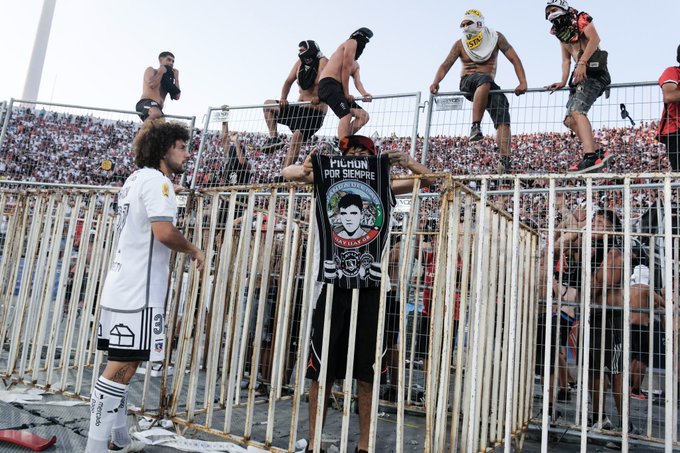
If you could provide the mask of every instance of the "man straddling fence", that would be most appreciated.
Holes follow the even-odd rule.
[[[611,157],[611,153],[598,147],[595,141],[591,124],[587,117],[587,113],[596,100],[604,93],[611,81],[607,66],[607,52],[599,50],[600,38],[590,15],[571,8],[565,0],[548,0],[545,10],[545,17],[552,25],[550,32],[559,40],[562,56],[562,80],[545,87],[551,93],[569,84],[570,94],[566,105],[567,113],[563,124],[575,133],[582,144],[584,153],[582,161],[569,167],[568,172],[579,174],[594,171],[604,166]],[[576,65],[570,78],[571,61],[572,57]]]
[[[665,69],[658,81],[663,93],[664,108],[660,122],[658,136],[660,141],[665,144],[672,169],[675,172],[680,171],[680,66],[673,66]],[[678,46],[676,60],[680,65],[680,46]]]
[[[436,94],[439,90],[439,85],[455,62],[460,58],[463,64],[461,71],[460,90],[466,93],[465,97],[473,103],[472,120],[470,141],[477,141],[483,138],[480,124],[486,108],[497,131],[497,143],[501,155],[498,169],[499,173],[511,173],[511,163],[510,144],[511,140],[509,104],[505,95],[501,93],[489,93],[490,90],[501,90],[494,80],[496,73],[499,49],[512,64],[520,83],[515,89],[515,95],[525,94],[527,87],[527,81],[521,60],[504,35],[485,26],[483,15],[477,10],[467,10],[464,15],[460,25],[464,38],[456,41],[448,55],[437,71],[433,82],[430,87],[431,94]]]
[[[332,163],[339,166],[337,171],[351,173],[370,172],[378,190],[348,176],[337,181],[332,175],[336,170],[332,169],[321,172],[320,161],[326,156],[309,155],[302,164],[283,168],[282,175],[286,179],[314,184],[320,211],[327,213],[323,220],[317,212],[319,236],[324,238],[315,245],[320,260],[315,260],[317,281],[310,354],[307,366],[307,378],[312,379],[309,395],[310,444],[312,445],[316,430],[316,411],[318,400],[321,351],[327,286],[333,284],[333,293],[327,373],[325,404],[328,400],[334,379],[344,379],[349,339],[349,324],[353,288],[360,288],[353,377],[357,378],[360,434],[356,451],[360,453],[368,450],[371,412],[373,369],[387,370],[374,366],[380,294],[380,279],[389,277],[381,276],[380,263],[383,253],[389,252],[389,231],[391,207],[394,203],[393,195],[412,192],[415,181],[402,179],[390,182],[387,176],[390,164],[409,169],[414,174],[430,173],[426,167],[400,151],[391,151],[374,162],[363,158],[378,154],[371,138],[356,135],[342,138],[339,143],[344,156],[354,158]],[[354,207],[359,207],[351,198],[361,197],[361,206],[359,214]],[[328,218],[328,208],[335,212],[335,220]],[[431,181],[423,180],[422,185],[430,185]],[[332,234],[326,230],[332,226]],[[327,407],[324,403],[324,416]]]
[[[116,228],[118,243],[115,255],[105,281],[101,298],[101,312],[98,331],[98,349],[109,351],[107,365],[95,384],[91,394],[89,434],[86,449],[88,453],[108,452],[110,450],[139,451],[144,445],[133,445],[127,429],[127,394],[128,384],[141,361],[163,360],[165,348],[165,304],[170,266],[170,251],[186,253],[194,260],[199,271],[203,268],[205,257],[203,252],[185,238],[176,227],[177,207],[171,176],[185,171],[185,165],[191,156],[185,145],[190,136],[188,129],[179,124],[158,120],[146,122],[132,144],[136,165],[140,168],[127,179],[119,195]]]
[[[172,100],[179,100],[181,93],[179,86],[178,70],[174,66],[175,57],[170,51],[164,51],[159,54],[159,68],[147,67],[144,73],[143,80],[143,89],[140,101],[136,105],[135,109],[142,121],[157,119],[165,116],[162,111],[166,97],[169,93]]]
[[[263,107],[264,114],[270,136],[269,140],[260,148],[265,152],[273,151],[284,146],[284,142],[277,134],[277,123],[288,126],[293,133],[290,145],[283,163],[283,168],[296,163],[302,143],[308,140],[322,127],[328,105],[320,103],[318,93],[319,78],[329,60],[322,53],[317,43],[313,39],[299,42],[299,51],[298,58],[291,70],[282,87],[280,100],[266,100],[265,104],[273,107]],[[312,102],[309,106],[289,105],[287,100],[292,84],[297,81],[299,88],[298,102]]]
[[[357,61],[367,44],[373,36],[373,32],[369,28],[362,27],[351,34],[349,38],[340,45],[331,56],[328,63],[321,73],[318,90],[320,100],[328,105],[339,119],[338,130],[338,139],[355,134],[368,122],[370,115],[355,102],[355,97],[349,93],[349,82],[350,76],[354,81],[354,85],[361,95],[364,102],[370,102],[373,98],[365,89],[360,78],[360,67]]]

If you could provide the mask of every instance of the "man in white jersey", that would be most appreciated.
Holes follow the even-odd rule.
[[[203,268],[205,257],[203,252],[185,238],[176,228],[177,206],[171,176],[185,171],[185,164],[191,158],[186,146],[190,132],[180,124],[154,120],[145,123],[133,143],[135,162],[139,169],[128,178],[118,196],[118,210],[116,222],[117,248],[103,287],[101,302],[101,314],[98,329],[98,349],[108,351],[108,361],[91,394],[91,416],[86,452],[93,453],[116,451],[140,451],[144,445],[130,439],[127,426],[127,387],[140,362],[150,360],[163,360],[165,344],[165,331],[164,308],[167,289],[171,251],[189,254],[200,272]]]

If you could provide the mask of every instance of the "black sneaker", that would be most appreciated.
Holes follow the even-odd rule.
[[[569,389],[561,389],[557,392],[556,399],[559,402],[569,402],[571,399],[571,395]]]
[[[272,152],[281,148],[286,145],[285,144],[278,136],[274,137],[270,137],[260,149],[264,152]]]
[[[601,168],[607,163],[612,156],[610,152],[599,149],[593,153],[584,154],[584,159],[578,164],[569,167],[568,172],[575,174],[580,174],[592,172]]]
[[[512,172],[512,167],[511,163],[510,156],[500,156],[500,159],[498,164],[497,165],[497,170],[498,174],[511,174]]]
[[[483,137],[480,124],[478,123],[473,123],[471,127],[471,129],[469,137],[469,141],[472,142],[478,141],[482,139]]]

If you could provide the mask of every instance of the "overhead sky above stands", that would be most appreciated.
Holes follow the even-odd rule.
[[[268,98],[279,98],[282,84],[297,57],[297,42],[307,39],[317,40],[326,56],[357,27],[368,26],[376,33],[361,58],[362,80],[372,95],[421,91],[426,94],[439,64],[443,61],[454,41],[460,37],[459,23],[466,8],[477,8],[485,15],[487,25],[504,33],[523,61],[530,87],[540,87],[561,79],[559,44],[548,32],[550,24],[544,19],[544,1],[501,2],[488,0],[457,2],[396,0],[391,2],[350,0],[338,3],[262,0],[255,2],[234,1],[124,0],[97,2],[82,0],[57,0],[39,96],[40,101],[132,110],[141,93],[143,70],[148,66],[158,67],[157,54],[170,49],[175,55],[183,92],[180,102],[168,101],[165,111],[169,114],[203,116],[208,106],[256,104]],[[673,1],[647,1],[589,2],[584,0],[570,4],[591,14],[602,38],[602,47],[610,52],[609,62],[613,83],[656,80],[665,67],[675,64],[675,52],[680,40],[676,22],[680,9]],[[0,101],[21,97],[41,8],[42,0],[4,1],[1,7],[3,22],[0,32],[0,59],[3,63]],[[511,64],[500,57],[497,81],[502,88],[513,88],[518,84]],[[457,91],[461,63],[457,63],[443,82],[441,91]],[[296,98],[293,90],[288,100]]]

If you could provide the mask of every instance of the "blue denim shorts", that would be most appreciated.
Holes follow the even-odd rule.
[[[570,94],[566,106],[568,116],[574,113],[586,114],[594,103],[602,94],[611,82],[610,76],[608,72],[604,72],[603,74],[597,77],[589,76],[586,80],[579,84],[571,87]]]

